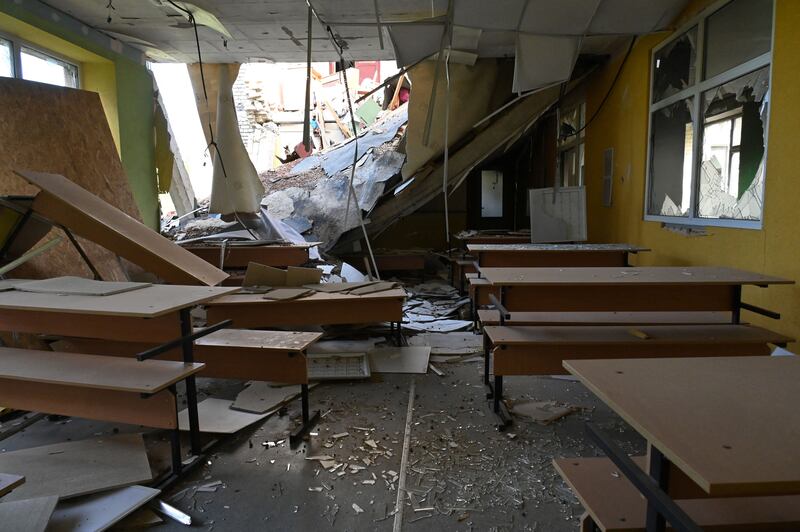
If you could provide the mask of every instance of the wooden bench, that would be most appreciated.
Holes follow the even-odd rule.
[[[645,527],[647,504],[639,492],[607,457],[595,458],[566,458],[554,460],[554,467],[578,498],[588,514],[582,519],[581,530],[592,532],[599,529],[604,532],[643,532]],[[683,499],[675,501],[703,530],[718,532],[765,531],[795,531],[800,529],[800,495],[784,495],[778,496],[721,498]],[[637,457],[633,459],[644,470],[645,457]]]
[[[493,361],[494,385],[493,395],[495,412],[499,414],[504,376],[567,374],[561,363],[566,359],[640,358],[738,356],[770,355],[771,351],[769,344],[784,345],[793,339],[759,327],[738,324],[700,325],[576,326],[484,326],[485,341]],[[485,383],[489,382],[489,359],[487,355],[485,365]]]
[[[194,341],[194,358],[206,365],[201,376],[213,378],[266,381],[301,385],[301,408],[304,428],[308,428],[317,414],[310,415],[306,350],[321,337],[322,333],[311,332],[222,329]],[[132,357],[154,346],[153,344],[128,342],[113,342],[90,339],[67,337],[50,344],[59,351],[89,353],[115,356]],[[158,356],[159,360],[182,360],[181,348],[174,348]]]
[[[479,322],[483,326],[496,326],[501,324],[511,326],[577,325],[626,325],[667,324],[680,325],[703,324],[731,324],[731,313],[722,311],[694,312],[544,312],[515,312],[509,313],[509,317],[501,321],[501,312],[494,309],[479,309],[477,313]]]
[[[134,359],[86,354],[67,353],[11,348],[0,348],[0,404],[17,409],[154,427],[173,431],[173,469],[180,469],[181,458],[178,431],[177,405],[175,384],[194,375],[203,368],[205,364],[154,360],[138,361]]]

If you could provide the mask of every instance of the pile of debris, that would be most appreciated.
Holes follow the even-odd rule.
[[[404,313],[403,328],[410,331],[427,332],[440,332],[440,333],[471,330],[475,324],[469,319],[470,309],[470,298],[459,295],[458,290],[442,281],[437,280],[406,288],[410,295],[404,306]]]

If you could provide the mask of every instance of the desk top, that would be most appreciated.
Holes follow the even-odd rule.
[[[115,316],[151,318],[203,303],[210,299],[237,291],[239,287],[217,287],[170,285],[151,285],[140,289],[105,296],[63,295],[24,292],[13,290],[0,291],[0,310],[17,310],[47,312],[55,312]]]
[[[794,281],[726,267],[605,267],[531,268],[481,268],[481,274],[494,285],[504,286],[569,285],[684,285],[690,284],[747,285],[794,284]]]
[[[712,496],[739,495],[770,495],[800,493],[800,409],[797,404],[800,376],[800,357],[724,357],[604,360],[566,360],[563,365],[687,475]]]
[[[549,244],[517,243],[515,244],[468,244],[467,249],[471,252],[491,252],[495,251],[502,252],[610,252],[616,251],[634,253],[648,251],[651,249],[622,243],[594,244]]]
[[[359,295],[336,293],[316,292],[308,296],[289,300],[269,300],[264,298],[264,294],[234,294],[216,298],[206,304],[216,306],[250,304],[269,305],[281,304],[312,303],[322,303],[334,301],[339,302],[347,300],[399,299],[405,299],[407,295],[404,289],[398,288],[363,295]]]

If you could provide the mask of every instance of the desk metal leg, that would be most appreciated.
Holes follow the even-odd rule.
[[[740,323],[741,317],[742,288],[741,285],[732,286],[733,294],[732,323],[736,324]]]
[[[202,446],[200,441],[199,422],[199,418],[197,404],[197,399],[196,380],[194,374],[185,379],[190,438],[191,451],[193,455],[198,455],[202,454]],[[185,338],[192,334],[192,327],[190,309],[186,308],[180,311],[181,336]],[[186,363],[193,363],[193,344],[192,340],[185,340],[182,344],[183,361]]]
[[[649,470],[650,476],[655,480],[659,487],[664,493],[668,493],[670,462],[656,447],[650,445]],[[646,530],[649,532],[665,532],[666,528],[666,521],[657,508],[652,502],[648,502],[646,520]]]
[[[176,428],[170,432],[171,457],[172,467],[172,475],[180,475],[182,468],[182,459],[180,435],[180,430],[178,427],[177,404],[177,388],[175,384],[172,384],[168,389],[172,396],[176,406]]]
[[[485,332],[483,336],[484,348],[484,385],[490,385],[490,353],[491,345],[488,336]]]
[[[497,428],[501,431],[505,430],[512,422],[511,416],[502,400],[503,394],[503,375],[494,375],[494,389],[492,390],[493,406],[493,410],[499,419],[500,422]]]
[[[300,427],[290,434],[290,446],[294,447],[300,443],[305,435],[318,421],[320,417],[320,411],[315,411],[313,415],[310,415],[309,402],[309,389],[307,384],[301,384],[301,402],[302,424]]]

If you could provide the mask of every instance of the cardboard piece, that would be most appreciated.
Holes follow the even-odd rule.
[[[287,271],[281,269],[268,266],[253,262],[249,262],[243,282],[243,286],[264,286],[275,287],[286,286]]]
[[[273,300],[291,300],[300,298],[312,294],[314,291],[302,288],[278,288],[270,291],[263,296],[264,299]]]
[[[287,268],[286,281],[286,286],[299,287],[308,284],[315,284],[319,283],[323,272],[316,268],[306,268],[290,266]]]
[[[4,501],[20,500],[37,497],[57,496],[62,499],[95,493],[114,488],[152,481],[152,473],[141,434],[126,434],[107,437],[62,443],[9,452],[0,454],[0,470],[10,474],[24,475],[27,482],[4,497]]]
[[[282,386],[278,387],[267,382],[257,381],[253,381],[243,390],[239,393],[231,406],[232,409],[257,414],[265,414],[273,412],[283,405],[292,401],[299,396],[300,390],[298,386]],[[309,388],[315,387],[310,385]]]
[[[233,434],[256,422],[266,418],[269,414],[254,414],[231,409],[233,401],[211,398],[207,398],[198,404],[199,424],[199,431],[208,433]],[[182,410],[178,415],[180,431],[189,431],[188,410]]]
[[[371,281],[363,281],[361,282],[352,282],[330,283],[308,284],[303,285],[304,288],[308,288],[320,292],[331,293],[346,292],[355,289],[373,284]]]
[[[109,528],[148,502],[159,494],[161,490],[135,485],[73,499],[59,503],[52,515],[47,532],[99,532]]]
[[[369,352],[372,373],[392,373],[415,374],[426,374],[428,368],[430,353],[430,347],[424,346],[416,347],[385,347],[375,348]]]
[[[128,282],[107,282],[71,276],[64,276],[47,279],[16,284],[13,288],[18,291],[49,294],[69,295],[106,296],[141,289],[152,285],[150,283]]]
[[[48,496],[0,503],[0,526],[4,530],[13,531],[36,532],[44,532],[58,501],[58,496]]]

